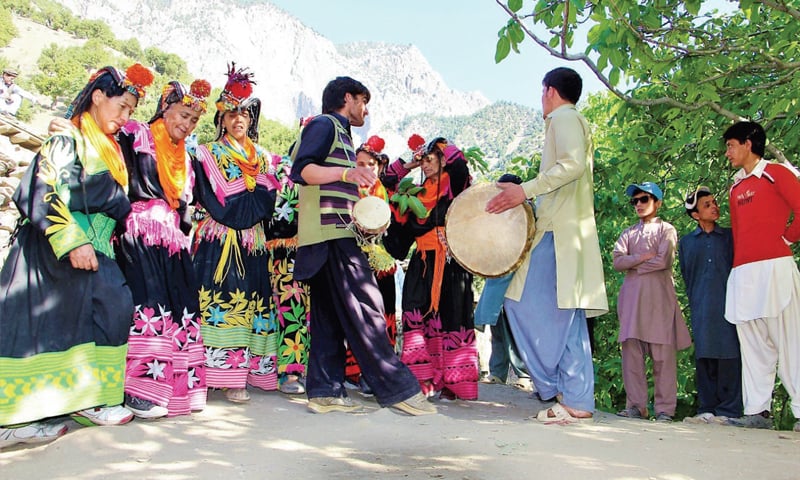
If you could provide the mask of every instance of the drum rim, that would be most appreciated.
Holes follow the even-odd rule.
[[[473,274],[485,278],[499,278],[507,275],[515,271],[521,266],[528,254],[533,241],[533,237],[535,232],[535,221],[532,206],[526,201],[521,204],[512,208],[523,207],[527,221],[527,232],[525,242],[520,256],[515,263],[502,273],[494,274],[490,274],[479,272],[473,268],[464,264],[454,253],[450,247],[450,241],[447,246],[449,255],[464,269]],[[445,229],[444,227],[445,238],[447,238],[447,227],[450,217],[451,208],[459,197],[474,187],[482,187],[486,185],[492,185],[497,189],[498,193],[501,191],[494,183],[483,182],[472,185],[456,196],[451,204],[448,208],[445,217]]]

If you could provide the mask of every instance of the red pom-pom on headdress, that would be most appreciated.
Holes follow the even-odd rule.
[[[424,138],[417,134],[412,134],[407,143],[412,152],[415,152],[425,145],[425,141]]]
[[[197,79],[191,84],[190,88],[190,92],[194,97],[201,98],[206,98],[210,95],[212,88],[209,82],[205,80],[201,79]]]
[[[364,149],[377,154],[381,153],[385,145],[385,141],[380,137],[376,135],[372,135],[374,136],[369,137],[362,147]]]
[[[138,92],[140,97],[144,95],[144,89],[152,84],[154,79],[153,73],[146,67],[139,63],[135,63],[128,68],[125,73],[125,84],[135,87]]]
[[[242,100],[247,98],[251,95],[253,90],[252,85],[257,83],[250,79],[255,75],[251,72],[247,72],[247,68],[241,68],[237,70],[235,66],[235,62],[231,62],[227,74],[228,80],[225,86],[225,90],[238,100]]]

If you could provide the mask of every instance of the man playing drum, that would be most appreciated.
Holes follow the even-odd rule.
[[[353,232],[345,227],[350,223],[353,204],[359,199],[358,187],[369,187],[377,180],[376,174],[367,167],[356,167],[350,126],[364,126],[370,92],[364,85],[349,77],[338,77],[327,84],[323,92],[322,107],[323,114],[314,118],[302,131],[293,152],[292,179],[299,185],[298,249],[294,273],[296,279],[307,281],[311,288],[311,342],[306,389],[309,400],[308,407],[313,413],[354,412],[363,408],[348,397],[343,384],[345,380],[345,339],[352,350],[361,367],[361,371],[381,406],[390,406],[411,415],[436,414],[436,408],[422,395],[416,378],[395,354],[386,335],[383,302],[367,259],[355,241]]]
[[[522,203],[528,198],[535,198],[536,228],[530,253],[516,272],[507,292],[504,305],[513,334],[536,388],[542,399],[559,399],[558,403],[539,412],[537,419],[545,423],[567,423],[592,416],[594,409],[594,378],[590,344],[586,318],[600,315],[608,311],[602,264],[594,216],[592,147],[589,126],[575,106],[581,94],[582,80],[575,71],[563,67],[547,72],[542,83],[542,108],[545,119],[545,138],[539,174],[534,179],[519,185],[508,183],[497,184],[504,190],[488,202],[486,209],[489,213],[500,213]]]

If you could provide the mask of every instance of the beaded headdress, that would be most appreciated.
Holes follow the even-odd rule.
[[[70,105],[64,117],[70,119],[81,114],[88,109],[91,102],[91,95],[93,91],[99,88],[106,88],[101,85],[109,86],[112,82],[124,91],[128,92],[135,96],[137,100],[145,97],[145,88],[152,84],[154,77],[152,72],[141,64],[137,63],[129,67],[124,74],[118,69],[112,66],[107,66],[98,70],[91,75],[86,85],[76,97]]]
[[[246,111],[250,117],[250,124],[246,135],[254,142],[258,142],[258,125],[260,117],[261,103],[259,99],[252,96],[253,87],[257,83],[251,79],[255,74],[247,71],[247,67],[236,69],[235,62],[231,62],[227,71],[228,80],[216,103],[217,111],[214,118],[214,123],[217,129],[216,140],[220,139],[225,133],[222,118],[225,112],[235,111],[242,112]]]
[[[211,85],[205,80],[201,79],[197,79],[188,88],[183,84],[177,81],[172,81],[165,85],[158,103],[156,112],[150,122],[151,123],[161,117],[170,105],[180,102],[198,112],[205,113],[208,107],[207,98],[211,92]]]
[[[248,67],[236,69],[235,62],[231,62],[227,73],[228,79],[225,86],[218,99],[216,105],[218,111],[227,111],[239,109],[241,104],[251,96],[253,91],[253,86],[257,83],[251,79],[255,75],[246,68]]]

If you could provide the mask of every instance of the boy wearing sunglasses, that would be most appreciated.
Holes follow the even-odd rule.
[[[691,313],[692,330],[695,345],[696,386],[699,406],[697,415],[684,419],[689,423],[724,423],[730,418],[742,417],[741,357],[736,327],[725,320],[725,305],[726,285],[733,261],[733,240],[731,229],[719,226],[717,222],[720,212],[716,199],[708,187],[700,186],[686,197],[684,206],[688,215],[698,223],[697,229],[679,239],[678,255],[681,274],[684,280]]]
[[[626,274],[619,293],[617,310],[620,323],[620,331],[618,340],[621,344],[623,381],[626,393],[626,408],[617,414],[622,417],[644,419],[648,417],[649,400],[645,361],[646,355],[652,358],[655,393],[654,410],[657,421],[672,422],[677,402],[677,351],[690,347],[691,340],[677,300],[672,273],[677,241],[677,232],[673,226],[657,217],[657,213],[662,204],[663,192],[653,181],[629,185],[625,191],[640,222],[624,230],[615,245],[613,253],[613,268]]]

